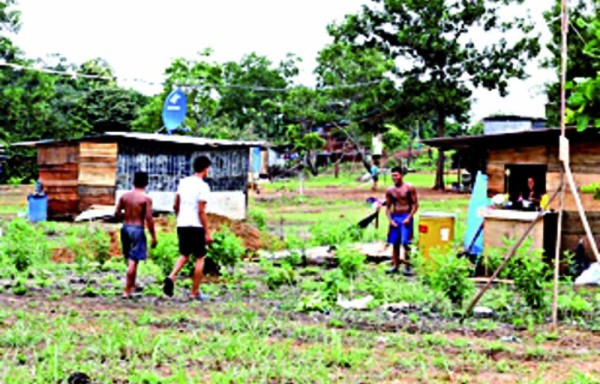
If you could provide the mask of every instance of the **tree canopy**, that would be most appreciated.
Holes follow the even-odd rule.
[[[396,83],[401,96],[394,99],[401,101],[393,108],[400,115],[427,117],[435,121],[438,136],[446,135],[446,122],[448,118],[461,122],[466,122],[473,88],[480,87],[498,91],[503,96],[507,94],[507,81],[511,78],[526,78],[525,64],[538,54],[540,49],[537,36],[531,36],[532,26],[525,17],[514,17],[508,21],[501,18],[501,7],[521,4],[522,0],[487,0],[465,1],[443,0],[373,0],[357,14],[347,16],[343,22],[331,25],[328,29],[336,44],[345,44],[355,49],[375,49],[395,64],[388,74]],[[477,34],[486,34],[496,36],[495,43],[479,44],[472,38]],[[443,188],[443,153],[439,155],[436,188]],[[511,43],[504,35],[513,30],[519,30],[522,37]]]
[[[588,55],[589,48],[586,48],[586,43],[595,39],[593,22],[600,19],[600,6],[596,0],[579,0],[571,2],[568,10],[569,22],[569,32],[567,50],[567,64],[566,73],[568,82],[572,82],[576,79],[595,77],[599,69],[598,60]],[[542,65],[547,68],[554,68],[559,80],[561,67],[561,0],[555,0],[553,8],[544,14],[546,20],[552,36],[547,46],[551,54],[550,58],[544,61]],[[550,126],[558,127],[560,122],[560,81],[550,83],[545,87],[548,99],[548,104],[546,108],[546,117]],[[567,89],[567,98],[572,94],[572,89]],[[580,103],[576,96],[575,102]]]

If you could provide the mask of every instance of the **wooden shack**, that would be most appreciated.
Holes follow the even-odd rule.
[[[100,136],[58,141],[50,140],[17,144],[23,146],[36,146],[38,157],[39,175],[48,196],[48,217],[52,219],[72,218],[93,205],[113,205],[121,195],[132,188],[133,176],[136,171],[148,172],[149,178],[147,192],[153,199],[155,211],[171,211],[179,179],[192,174],[193,159],[201,155],[207,155],[213,163],[207,181],[213,191],[208,211],[236,219],[244,219],[247,211],[247,188],[249,165],[249,147],[263,147],[263,142],[246,142],[144,133],[108,132]]]
[[[558,156],[559,129],[533,129],[526,131],[423,140],[426,144],[444,150],[456,150],[463,159],[464,167],[473,172],[479,170],[488,175],[488,193],[490,197],[500,193],[507,193],[513,197],[525,185],[528,177],[533,177],[539,187],[539,192],[551,194],[557,190],[560,184],[561,168]],[[600,241],[600,200],[594,198],[594,193],[582,193],[582,187],[600,182],[600,130],[591,128],[582,132],[570,127],[565,133],[570,143],[570,165],[580,196],[597,243]],[[573,250],[581,238],[585,238],[585,233],[581,223],[573,195],[567,190],[565,197],[562,231],[562,250]],[[552,209],[558,209],[558,198],[551,205]],[[585,239],[586,253],[591,254],[591,250]]]

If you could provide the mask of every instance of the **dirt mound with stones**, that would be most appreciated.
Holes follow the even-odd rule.
[[[208,218],[209,224],[213,231],[218,231],[221,227],[225,226],[238,237],[243,241],[244,245],[249,252],[255,252],[260,249],[269,248],[272,246],[267,243],[278,240],[271,235],[260,231],[260,230],[242,221],[231,219],[220,215],[209,213]]]
[[[213,213],[207,213],[210,228],[214,231],[218,231],[224,226],[228,227],[230,231],[242,240],[244,245],[248,252],[252,253],[262,249],[267,249],[280,248],[279,245],[281,242],[278,238],[266,232],[262,232],[255,227],[239,220],[235,220]],[[167,232],[174,231],[175,222],[172,217],[164,216],[155,219],[156,225]]]

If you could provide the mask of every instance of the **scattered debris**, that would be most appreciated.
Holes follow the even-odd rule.
[[[587,269],[578,277],[576,279],[574,283],[576,285],[600,285],[600,262],[595,262],[590,265],[588,269]]]
[[[374,300],[374,297],[371,295],[370,295],[357,299],[351,300],[347,300],[340,296],[337,301],[337,305],[345,309],[352,310],[366,310],[370,302]]]
[[[404,302],[400,302],[398,303],[393,303],[387,304],[383,306],[385,310],[386,310],[393,313],[401,313],[406,314],[417,309],[417,306],[413,304]]]
[[[510,342],[521,343],[522,341],[521,339],[513,335],[508,335],[506,336],[502,336],[500,339],[501,342]]]
[[[473,309],[473,313],[475,317],[480,318],[492,318],[494,315],[494,311],[491,309],[486,307],[478,306]]]
[[[102,205],[91,205],[88,209],[84,211],[75,218],[75,222],[85,221],[89,221],[103,219],[107,219],[114,218],[115,208],[114,206]]]
[[[273,252],[265,251],[258,251],[258,257],[264,257],[271,260],[280,260],[289,257],[294,253],[298,253],[304,256],[307,264],[312,265],[320,265],[337,266],[337,260],[335,252],[337,246],[320,246],[301,250],[301,249],[277,251]],[[349,245],[367,256],[367,261],[379,263],[391,259],[391,247],[386,247],[384,242],[375,242],[373,243],[358,243]]]

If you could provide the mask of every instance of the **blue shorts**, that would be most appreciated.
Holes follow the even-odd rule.
[[[121,241],[123,253],[125,258],[136,261],[146,260],[147,256],[147,247],[144,227],[136,225],[123,225],[121,229]]]
[[[410,245],[412,241],[413,235],[413,219],[412,217],[407,225],[403,225],[402,222],[411,215],[407,213],[392,213],[391,216],[392,220],[398,224],[396,227],[389,226],[388,236],[387,243],[393,245]]]

